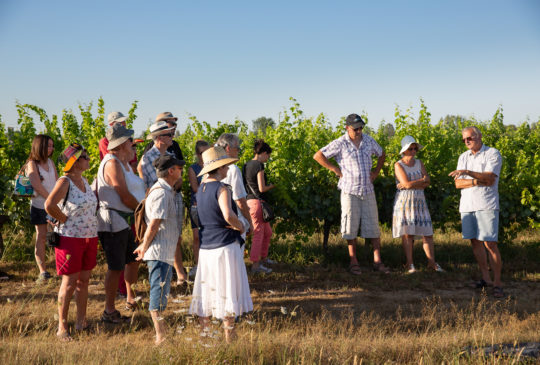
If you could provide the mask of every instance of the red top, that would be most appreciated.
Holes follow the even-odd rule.
[[[104,160],[103,159],[106,154],[108,154],[108,146],[109,142],[107,138],[105,137],[99,141],[99,148],[100,160]],[[138,163],[136,153],[134,157],[129,163],[131,165],[136,164]]]

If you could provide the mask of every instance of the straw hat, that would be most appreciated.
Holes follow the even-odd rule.
[[[170,131],[174,129],[174,127],[169,127],[165,121],[157,121],[150,126],[149,131],[150,133],[147,137],[147,139],[152,139],[157,136],[162,134],[162,133],[166,131]]]
[[[232,158],[227,155],[223,147],[217,146],[208,149],[202,153],[203,164],[203,168],[197,176],[201,176],[220,167],[235,163],[240,160],[237,158]]]
[[[416,141],[415,138],[409,135],[406,135],[401,141],[401,145],[402,147],[400,151],[400,154],[402,154],[409,148],[411,144],[415,144],[418,146],[418,150],[420,150],[424,147]]]
[[[158,114],[155,120],[155,122],[162,121],[168,121],[172,119],[174,119],[175,123],[178,119],[179,118],[172,116],[174,115],[170,112],[165,112]]]

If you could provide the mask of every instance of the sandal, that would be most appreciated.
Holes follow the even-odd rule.
[[[361,270],[359,265],[357,264],[351,264],[348,269],[349,273],[353,274],[354,275],[361,275]]]
[[[374,263],[373,267],[373,271],[380,272],[387,274],[391,273],[390,272],[390,269],[385,266],[382,262],[378,263]]]
[[[132,302],[134,303],[128,302],[126,301],[125,309],[128,311],[134,312],[135,311],[139,308],[137,302]]]
[[[481,279],[482,280],[476,281],[473,283],[473,287],[477,289],[482,289],[488,287],[489,285],[485,280]]]
[[[502,287],[495,286],[494,288],[493,286],[493,297],[496,298],[504,298],[505,294],[504,293]]]
[[[108,323],[117,324],[123,323],[124,322],[126,318],[122,316],[118,310],[116,310],[111,313],[107,313],[106,311],[103,312],[101,317],[101,321]]]

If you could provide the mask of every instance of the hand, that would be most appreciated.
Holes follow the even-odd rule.
[[[405,186],[401,183],[398,183],[397,186],[398,189],[401,190],[406,190]]]
[[[454,177],[454,179],[458,179],[461,175],[462,176],[468,175],[468,170],[455,170],[451,172],[450,171],[449,176]]]
[[[337,176],[341,178],[342,176],[343,178],[343,175],[339,167],[334,166],[334,168],[332,170]]]
[[[142,260],[144,255],[146,251],[144,248],[144,243],[141,243],[134,251],[133,253],[137,255],[136,260],[136,261],[140,261]]]

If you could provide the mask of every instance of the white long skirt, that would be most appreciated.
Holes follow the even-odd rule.
[[[189,313],[203,317],[213,317],[219,319],[238,316],[253,309],[246,269],[240,244],[234,243],[217,249],[199,249],[199,259]]]

